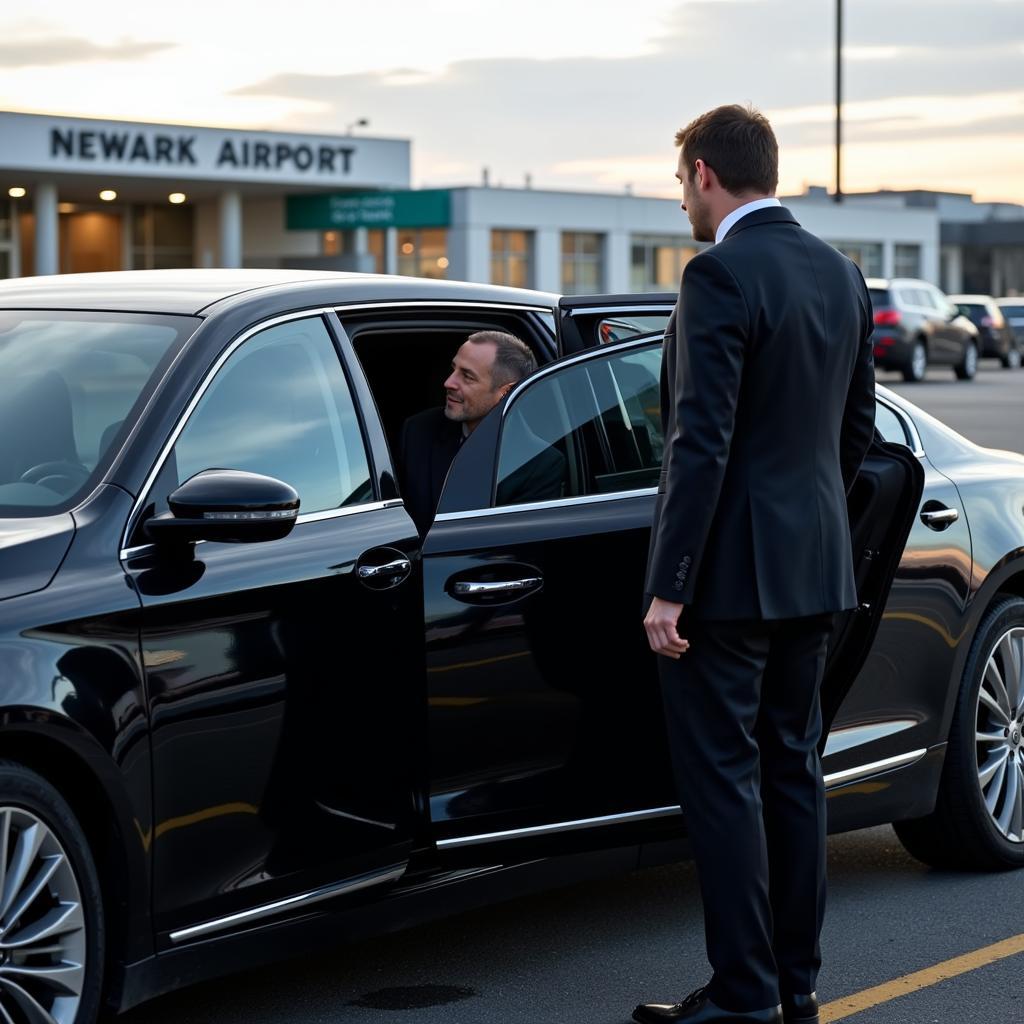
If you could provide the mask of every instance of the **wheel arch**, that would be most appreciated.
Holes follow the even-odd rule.
[[[130,805],[117,764],[89,736],[67,720],[52,721],[50,715],[37,708],[7,708],[0,729],[0,759],[26,767],[54,786],[71,808],[85,834],[101,882],[108,939],[107,982],[116,984],[117,966],[152,954],[152,936],[149,921],[149,837],[127,809]]]

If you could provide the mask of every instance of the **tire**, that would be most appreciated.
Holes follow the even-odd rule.
[[[1015,345],[1008,350],[1006,355],[999,358],[1004,369],[1019,369],[1022,361],[1020,349]]]
[[[964,356],[961,362],[954,367],[955,372],[957,379],[964,380],[973,380],[977,372],[978,360],[978,350],[976,345],[973,341],[969,341],[965,347]]]
[[[84,832],[67,803],[50,783],[33,771],[9,761],[0,761],[0,852],[5,852],[5,887],[0,893],[0,901],[14,877],[23,876],[6,900],[2,917],[23,898],[27,901],[5,943],[23,939],[21,947],[5,947],[0,955],[0,996],[1,1018],[20,1022],[48,1019],[30,1006],[40,1007],[59,1024],[95,1024],[99,1010],[104,972],[105,924],[101,891],[95,866]],[[55,984],[52,976],[54,965],[69,965]]]
[[[902,368],[902,372],[905,382],[919,382],[923,380],[927,371],[928,359],[927,347],[923,339],[918,338],[914,342],[910,360]]]
[[[897,823],[893,827],[904,846],[914,857],[932,866],[974,870],[1004,870],[1024,867],[1024,599],[1002,594],[984,617],[971,647],[958,694],[935,811],[926,817]],[[992,675],[993,667],[1006,683],[1001,696]],[[1012,648],[1016,650],[1015,684],[1011,680]],[[1014,705],[1013,715],[1008,715],[1005,698]]]

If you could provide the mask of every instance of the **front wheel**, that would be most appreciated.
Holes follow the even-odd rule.
[[[1024,867],[1024,599],[1008,595],[997,602],[986,615],[971,646],[958,695],[935,812],[925,817],[895,824],[897,835],[911,854],[932,866],[993,870]]]
[[[1021,352],[1017,346],[1012,346],[1005,355],[1001,357],[1001,362],[1004,369],[1019,369],[1022,361]]]
[[[978,350],[974,342],[968,342],[961,362],[955,366],[955,373],[957,378],[961,380],[973,380],[976,374],[978,365]]]
[[[103,907],[96,870],[84,833],[69,806],[51,784],[31,770],[10,762],[0,762],[0,922],[0,1021],[57,1024],[93,1024],[98,1013],[102,983],[105,937]]]

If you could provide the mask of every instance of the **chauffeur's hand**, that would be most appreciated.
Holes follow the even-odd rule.
[[[689,641],[679,636],[677,625],[684,606],[661,599],[654,596],[644,621],[650,647],[655,652],[675,659],[688,650]]]

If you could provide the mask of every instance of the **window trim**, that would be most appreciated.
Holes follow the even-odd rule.
[[[908,445],[913,455],[920,458],[925,456],[919,432],[911,417],[886,396],[880,395],[876,390],[875,401],[883,405],[897,417],[904,427],[906,433],[911,438],[913,443]]]

